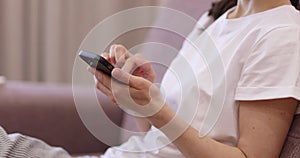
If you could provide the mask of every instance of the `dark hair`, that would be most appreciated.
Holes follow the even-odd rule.
[[[209,11],[209,16],[211,16],[215,19],[217,19],[229,9],[237,5],[237,0],[221,0],[217,2],[213,2],[212,4],[212,8]],[[291,0],[291,4],[297,9],[300,10],[300,7],[299,0]]]

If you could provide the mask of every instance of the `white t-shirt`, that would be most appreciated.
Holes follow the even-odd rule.
[[[228,19],[226,18],[231,9],[216,21],[200,36],[201,30],[201,22],[208,15],[206,15],[199,20],[199,26],[197,25],[184,44],[178,56],[174,60],[165,75],[162,84],[167,103],[184,119],[203,134],[213,139],[225,144],[236,146],[239,137],[238,126],[238,109],[240,100],[261,100],[292,97],[300,101],[300,12],[291,6],[287,5],[266,11],[235,19]],[[171,157],[184,157],[173,144],[168,144],[167,146],[150,152],[134,153],[121,151],[116,147],[110,148],[103,157],[107,158],[116,157],[120,158],[125,157],[148,157],[164,158]],[[126,143],[122,145],[122,149],[135,150],[142,150],[148,147],[153,147],[158,146],[166,139],[164,135],[155,128],[152,127],[145,137],[133,137]]]

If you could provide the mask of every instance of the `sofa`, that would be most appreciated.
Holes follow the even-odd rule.
[[[12,133],[16,132],[20,133],[41,139],[53,146],[61,146],[73,155],[87,155],[103,153],[109,147],[97,139],[94,135],[89,132],[81,120],[76,110],[72,92],[72,86],[65,84],[55,84],[39,83],[15,81],[8,81],[4,86],[0,87],[0,124],[8,133]],[[127,129],[135,131],[137,128],[133,117],[125,113],[119,108],[108,100],[106,97],[99,93],[97,98],[101,99],[101,104],[108,117],[118,126]],[[300,157],[300,115],[295,115],[294,119],[281,154],[280,158],[296,158]],[[204,1],[194,0],[189,0],[185,1],[179,0],[171,0],[167,6],[184,12],[196,19],[207,9],[208,4],[204,5],[200,4]],[[184,38],[170,32],[157,29],[153,29],[146,41],[163,43],[179,49]],[[120,131],[115,131],[115,137],[116,141],[122,142],[131,136],[125,134]],[[159,81],[165,70],[160,70],[158,79]],[[162,18],[157,20],[158,23],[167,18],[162,16]],[[186,30],[191,30],[193,26],[186,26]]]
[[[9,133],[20,133],[41,139],[49,144],[53,146],[61,146],[73,155],[89,155],[103,153],[108,146],[103,143],[96,138],[89,132],[80,119],[75,106],[72,93],[72,87],[69,85],[38,83],[26,82],[10,81],[0,88],[0,125]],[[282,151],[281,158],[295,158],[300,157],[300,114],[294,116],[295,117],[287,138],[285,145]],[[108,117],[117,125],[125,129],[134,130],[136,129],[136,125],[131,116],[123,113],[121,109],[99,94],[102,102],[103,108]],[[129,137],[119,131],[114,137],[121,142]]]
[[[8,81],[4,86],[0,87],[0,125],[9,133],[22,133],[22,134],[38,138],[53,146],[58,146],[62,147],[72,154],[91,154],[104,152],[108,146],[97,139],[90,133],[82,122],[76,110],[73,98],[72,89],[71,85],[38,83],[14,81]],[[109,100],[104,99],[103,102],[103,108],[108,117],[117,125],[121,126],[123,117],[123,112],[116,106],[110,106]],[[119,139],[120,134],[116,134],[114,138]]]

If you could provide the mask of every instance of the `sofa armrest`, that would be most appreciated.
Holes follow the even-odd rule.
[[[17,132],[44,140],[47,143],[54,146],[60,146],[62,147],[72,154],[96,153],[103,152],[108,146],[104,144],[94,137],[86,128],[82,122],[78,114],[73,100],[72,87],[69,85],[58,85],[38,83],[12,82],[8,82],[5,86],[0,88],[0,125],[9,133]],[[113,122],[120,126],[122,118],[122,111],[115,106],[112,106],[110,101],[109,101],[103,97],[101,101],[104,106],[103,109]],[[119,134],[115,136],[119,140]]]
[[[286,140],[285,144],[282,150],[280,158],[294,158],[299,157],[300,153],[300,114],[296,114],[298,115],[295,115],[293,122],[290,129],[287,137]]]

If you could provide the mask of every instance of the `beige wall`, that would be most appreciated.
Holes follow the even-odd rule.
[[[72,69],[74,60],[81,42],[89,31],[100,21],[117,12],[125,9],[140,6],[165,4],[167,0],[0,0],[0,74],[4,75],[10,80],[23,80],[53,82],[71,82],[72,78]],[[147,34],[147,30],[141,30],[136,33],[127,33],[132,40],[128,40],[128,38],[121,38],[116,42],[124,44],[129,47],[133,47],[136,40],[143,40]],[[211,1],[202,1],[207,5]],[[112,26],[112,29],[119,26]],[[188,0],[192,2],[197,0]]]
[[[0,74],[4,74],[8,79],[19,80],[44,81],[51,82],[70,82],[74,58],[81,42],[87,33],[99,22],[105,18],[117,12],[128,8],[145,5],[153,5],[159,2],[154,0],[65,0],[1,0],[0,3],[0,50]]]

